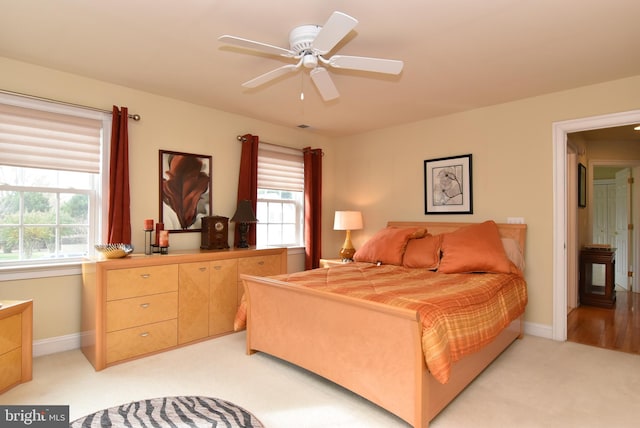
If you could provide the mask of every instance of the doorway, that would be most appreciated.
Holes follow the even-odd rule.
[[[554,193],[553,216],[553,315],[552,336],[554,340],[565,341],[567,337],[567,259],[568,251],[577,251],[577,241],[569,241],[568,223],[572,210],[577,210],[577,205],[569,206],[567,202],[569,193],[578,192],[576,187],[568,187],[569,182],[567,165],[568,153],[567,137],[569,133],[635,124],[640,124],[640,110],[553,123],[553,177]],[[633,234],[633,239],[638,243],[638,227]],[[638,265],[638,251],[634,256],[634,265]]]

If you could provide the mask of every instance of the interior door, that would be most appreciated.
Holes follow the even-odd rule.
[[[631,196],[631,187],[629,183],[631,172],[629,168],[624,168],[616,173],[616,242],[615,279],[615,284],[627,290],[629,282],[628,272],[630,271],[629,264],[629,238],[630,232],[629,223],[630,215],[629,215]]]
[[[614,235],[616,228],[609,229],[610,220],[609,215],[610,210],[609,205],[609,193],[614,194],[608,190],[615,185],[609,183],[610,180],[594,181],[593,188],[592,206],[593,212],[592,243],[597,244],[611,244],[615,247],[615,243],[611,241],[609,235]],[[615,210],[615,203],[613,207]]]

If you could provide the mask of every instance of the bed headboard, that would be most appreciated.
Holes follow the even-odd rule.
[[[389,221],[386,225],[396,227],[425,227],[429,233],[433,235],[444,233],[451,232],[462,227],[471,225],[476,223],[469,222],[465,223],[461,222],[417,222],[395,221]],[[525,252],[526,235],[527,225],[525,224],[515,224],[497,223],[500,234],[502,238],[509,238],[518,241],[521,252],[524,256]]]

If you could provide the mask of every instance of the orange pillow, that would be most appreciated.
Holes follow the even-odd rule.
[[[407,244],[403,260],[403,266],[410,268],[423,268],[435,270],[438,266],[440,261],[440,254],[442,238],[442,235],[432,235],[428,234],[424,237],[419,239],[411,239]]]
[[[505,252],[496,223],[492,221],[488,221],[481,223],[467,226],[443,235],[442,248],[442,257],[437,272],[448,273],[482,272],[505,273],[513,272],[512,265]]]
[[[360,262],[381,263],[385,264],[402,265],[402,260],[407,244],[410,239],[423,237],[427,231],[423,228],[407,228],[387,227],[379,231],[366,242],[354,255],[354,260]]]

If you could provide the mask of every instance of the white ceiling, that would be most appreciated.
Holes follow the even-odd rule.
[[[308,131],[330,136],[346,135],[470,109],[640,74],[640,1],[636,0],[365,0],[268,0],[145,0],[0,0],[0,55],[287,126],[310,125]],[[300,24],[323,24],[335,9],[357,18],[361,22],[332,53],[404,60],[404,70],[398,77],[340,70],[331,72],[341,97],[324,103],[310,82],[308,72],[290,75],[250,91],[241,87],[243,82],[285,64],[287,60],[221,44],[216,40],[220,35],[229,34],[288,48],[288,32]],[[124,100],[111,101],[135,109]],[[306,99],[300,102],[301,87]]]

